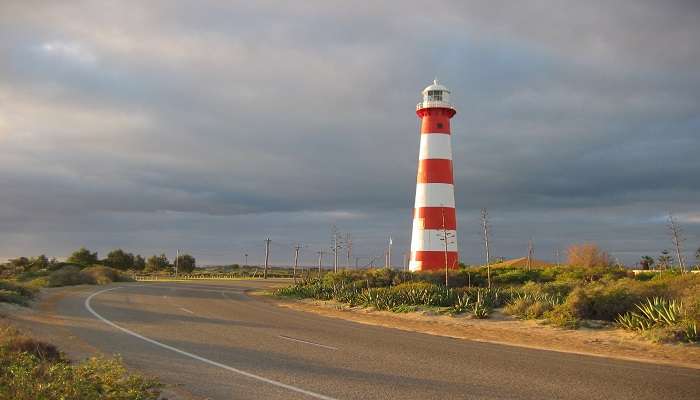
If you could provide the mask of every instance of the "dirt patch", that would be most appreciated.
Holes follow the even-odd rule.
[[[700,344],[658,344],[643,340],[633,333],[614,328],[566,330],[549,326],[537,321],[523,321],[499,314],[487,320],[470,319],[463,316],[439,315],[429,312],[395,313],[384,311],[378,311],[357,307],[351,308],[344,304],[332,301],[301,300],[281,299],[269,296],[264,297],[279,306],[301,311],[310,312],[329,317],[345,319],[355,322],[435,335],[485,342],[530,348],[588,355],[686,367],[700,369]],[[258,292],[252,295],[262,295]]]

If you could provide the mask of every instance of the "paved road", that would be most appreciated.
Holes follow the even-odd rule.
[[[127,284],[91,289],[64,297],[57,305],[57,311],[70,326],[71,333],[104,352],[121,354],[128,365],[159,375],[167,383],[179,384],[188,392],[210,399],[585,399],[700,399],[700,371],[694,370],[481,343],[363,325],[280,308],[245,294],[246,290],[265,286],[260,281]]]

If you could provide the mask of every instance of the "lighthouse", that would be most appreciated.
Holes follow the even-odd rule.
[[[458,253],[456,231],[456,220],[451,140],[450,119],[456,114],[456,110],[450,102],[450,91],[436,80],[422,91],[422,101],[417,104],[416,113],[421,120],[421,134],[411,245],[411,257],[409,267],[411,271],[440,270],[458,268]]]

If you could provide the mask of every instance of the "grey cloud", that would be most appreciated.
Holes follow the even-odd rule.
[[[386,235],[393,234],[399,247],[408,245],[418,142],[418,123],[413,111],[421,87],[436,75],[452,88],[458,111],[453,127],[455,170],[464,260],[479,261],[479,241],[472,229],[478,208],[486,206],[510,221],[500,254],[519,255],[523,240],[544,216],[557,216],[540,228],[543,249],[592,238],[619,251],[629,263],[641,252],[654,252],[665,246],[662,235],[653,236],[661,223],[647,218],[670,208],[691,215],[698,212],[700,164],[695,154],[700,126],[700,76],[692,66],[700,62],[698,9],[692,2],[530,3],[526,6],[494,2],[436,2],[429,12],[408,2],[361,6],[326,1],[289,5],[263,2],[238,4],[166,2],[133,3],[88,1],[65,4],[4,3],[0,18],[0,68],[0,143],[6,155],[1,158],[0,257],[18,255],[18,251],[63,253],[83,243],[109,247],[111,243],[167,249],[179,240],[210,251],[205,259],[216,261],[233,257],[221,235],[246,244],[273,232],[283,241],[324,242],[333,221],[367,239],[356,248],[380,255]],[[599,216],[611,209],[640,226],[613,232],[617,222]]]

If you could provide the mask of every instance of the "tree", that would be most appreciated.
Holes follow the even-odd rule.
[[[145,269],[145,259],[140,255],[136,255],[134,259],[133,266],[134,269],[137,270],[141,271]]]
[[[176,260],[177,270],[178,268],[178,273],[191,273],[196,267],[196,261],[194,257],[188,254],[181,254]]]
[[[658,258],[658,266],[663,269],[667,269],[671,266],[672,258],[670,254],[669,250],[665,249],[663,250],[662,250],[661,254]]]
[[[651,269],[654,264],[654,259],[651,257],[646,255],[641,257],[641,259],[639,263],[641,267],[643,270],[647,270]]]
[[[488,213],[486,207],[481,210],[481,219],[483,231],[483,238],[485,249],[485,255],[487,270],[487,282],[489,289],[491,286],[490,261],[489,235],[490,227],[489,222],[489,218]]]
[[[683,233],[678,223],[671,212],[668,215],[668,227],[671,237],[676,253],[678,264],[681,271],[685,271],[684,258],[682,255],[682,243],[684,242]]]
[[[161,254],[160,256],[154,255],[150,257],[146,260],[145,267],[145,271],[150,272],[158,272],[162,271],[166,269],[170,266],[169,262],[165,254]]]
[[[607,267],[611,265],[610,256],[599,248],[597,244],[593,243],[583,243],[581,244],[575,244],[568,247],[567,252],[567,263],[572,266],[576,266],[589,268],[592,267]]]
[[[133,269],[135,260],[133,254],[124,252],[122,249],[114,249],[108,253],[107,258],[103,261],[106,265],[116,269],[124,270]]]
[[[80,249],[74,252],[68,258],[66,262],[79,265],[84,267],[92,265],[98,263],[98,253],[96,252],[93,253],[84,247],[81,247]]]
[[[696,267],[698,269],[700,269],[700,247],[696,250],[695,255],[695,257],[697,262]]]

